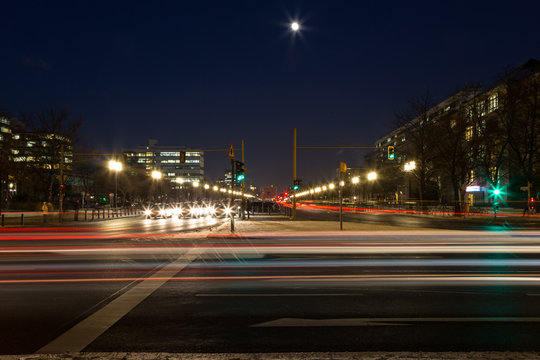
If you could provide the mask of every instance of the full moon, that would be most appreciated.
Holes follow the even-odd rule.
[[[297,22],[293,22],[291,25],[291,29],[294,31],[298,31],[300,26],[299,25]]]

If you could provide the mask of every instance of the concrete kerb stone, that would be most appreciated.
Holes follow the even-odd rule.
[[[494,360],[507,359],[523,360],[528,359],[540,359],[540,352],[343,352],[287,353],[212,353],[208,354],[202,353],[138,353],[120,352],[112,353],[77,353],[55,354],[1,355],[0,360],[121,360],[145,360],[149,359],[164,360],[310,360],[314,359],[321,360],[406,360],[419,359],[424,360],[431,359],[449,360],[474,359],[490,359]]]

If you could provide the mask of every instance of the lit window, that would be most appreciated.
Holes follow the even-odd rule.
[[[197,160],[186,160],[186,163],[200,163],[200,160],[196,159]]]
[[[466,129],[465,138],[467,141],[471,141],[473,136],[473,126],[468,126]]]
[[[488,99],[488,113],[494,111],[498,109],[498,94],[492,94]]]

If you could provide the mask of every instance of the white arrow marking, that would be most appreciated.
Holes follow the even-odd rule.
[[[283,318],[257,324],[251,325],[251,327],[326,327],[349,326],[393,326],[412,325],[409,323],[430,323],[439,322],[443,323],[448,322],[501,322],[505,323],[522,322],[540,322],[540,317],[422,317],[417,318],[353,318],[331,319],[313,319],[291,318]]]

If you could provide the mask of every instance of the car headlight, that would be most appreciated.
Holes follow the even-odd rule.
[[[144,211],[145,216],[146,215],[150,215],[151,213],[151,211],[147,209],[147,210]]]
[[[165,213],[165,211],[163,210],[159,210],[159,214],[162,215],[166,214]]]

